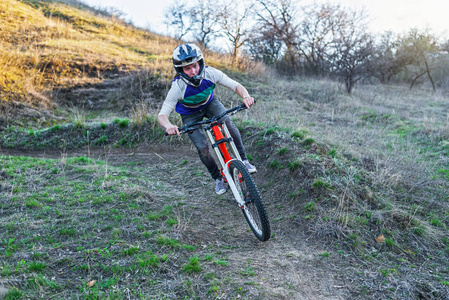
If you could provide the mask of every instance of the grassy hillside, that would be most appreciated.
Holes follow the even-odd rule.
[[[152,117],[145,118],[144,124],[123,117],[107,122],[57,124],[49,128],[34,130],[11,127],[2,134],[2,192],[2,225],[7,231],[2,245],[4,266],[0,273],[10,294],[37,297],[37,290],[44,295],[60,294],[62,298],[123,298],[130,294],[132,298],[209,298],[284,299],[340,297],[346,299],[409,298],[445,298],[448,294],[449,222],[448,147],[447,98],[424,91],[412,93],[405,88],[389,86],[361,87],[353,97],[343,92],[333,82],[306,80],[292,85],[290,81],[277,79],[270,82],[252,80],[245,82],[260,101],[251,110],[234,117],[242,132],[251,160],[260,169],[255,178],[270,216],[273,235],[269,244],[258,244],[228,194],[218,198],[214,195],[209,177],[186,139],[166,139]],[[224,89],[218,93],[228,107],[236,102]],[[48,158],[30,158],[41,154]],[[86,284],[96,279],[92,288]]]
[[[148,66],[152,60],[168,60],[170,56],[168,51],[174,44],[172,40],[126,25],[123,21],[96,15],[92,12],[56,2],[38,1],[20,1],[2,0],[0,4],[2,29],[0,38],[1,44],[1,64],[4,66],[0,75],[0,82],[2,90],[2,101],[23,101],[36,102],[40,105],[48,105],[52,103],[41,103],[46,98],[50,98],[52,89],[60,87],[74,86],[87,83],[97,82],[113,74],[133,71]],[[154,47],[159,43],[164,46]]]
[[[53,2],[1,1],[1,58],[9,67],[2,70],[2,116],[0,140],[0,226],[4,232],[0,241],[0,295],[10,299],[36,299],[53,297],[59,299],[307,299],[447,299],[449,295],[449,99],[447,95],[399,86],[358,86],[352,95],[346,94],[339,85],[331,81],[301,78],[287,79],[267,75],[255,77],[230,67],[221,55],[207,53],[206,62],[222,67],[245,85],[258,102],[254,107],[233,117],[242,134],[250,159],[259,168],[255,178],[270,217],[273,235],[268,243],[259,243],[248,229],[229,192],[218,198],[213,192],[213,184],[186,137],[165,138],[155,119],[172,75],[170,56],[176,42],[136,28],[110,17],[98,16],[93,11]],[[217,95],[228,108],[241,101],[229,90],[217,87]]]
[[[68,106],[79,106],[79,103],[73,103],[77,95],[68,95],[72,90],[100,85],[115,78],[130,75],[128,81],[132,81],[136,72],[151,71],[152,77],[142,76],[137,80],[143,80],[148,85],[148,81],[165,81],[172,77],[171,55],[178,42],[169,38],[136,28],[112,16],[105,11],[98,11],[74,0],[71,5],[60,2],[26,0],[22,1],[12,0],[0,0],[0,22],[1,26],[0,37],[0,83],[2,115],[3,123],[15,122],[11,115],[14,108],[27,107],[32,110],[29,114],[34,115],[46,109],[50,117],[57,115],[56,108],[61,104]],[[226,66],[228,60],[223,56],[210,53],[208,57],[208,63],[217,66]],[[147,99],[149,95],[136,95]],[[38,107],[38,112],[32,109]],[[113,86],[121,83],[114,82]]]

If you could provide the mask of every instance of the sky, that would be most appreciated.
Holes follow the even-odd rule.
[[[398,33],[402,33],[413,27],[420,29],[429,28],[436,34],[440,34],[449,35],[449,0],[328,0],[332,3],[339,3],[345,6],[358,9],[365,8],[368,12],[369,18],[370,30],[375,33],[383,32],[389,30]],[[132,21],[134,25],[159,33],[164,34],[167,28],[163,25],[164,13],[165,9],[171,4],[173,0],[81,0],[91,6],[100,7],[113,7],[119,9],[126,14],[125,19]],[[297,0],[300,5],[313,2],[314,0]],[[324,2],[327,0],[315,0],[315,2]]]

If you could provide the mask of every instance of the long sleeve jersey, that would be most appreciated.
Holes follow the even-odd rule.
[[[204,78],[199,87],[194,87],[186,83],[178,75],[174,80],[164,102],[160,111],[159,115],[164,114],[169,116],[173,110],[182,115],[185,115],[193,113],[199,110],[210,102],[214,96],[214,90],[217,84],[224,86],[235,92],[239,83],[229,77],[221,71],[211,67],[206,67]]]

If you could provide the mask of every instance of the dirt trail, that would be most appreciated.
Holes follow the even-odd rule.
[[[211,249],[219,249],[228,258],[228,265],[221,268],[221,278],[229,277],[240,280],[248,286],[249,292],[243,298],[254,299],[351,299],[358,298],[356,294],[351,293],[351,287],[348,278],[352,278],[354,260],[350,257],[337,257],[332,253],[329,258],[323,255],[325,245],[312,242],[304,232],[297,231],[298,226],[286,227],[284,222],[278,222],[277,202],[261,190],[262,197],[270,218],[273,236],[268,242],[260,243],[249,230],[243,215],[235,204],[230,191],[222,196],[217,196],[213,190],[213,183],[194,150],[186,145],[178,148],[159,146],[147,146],[134,150],[124,150],[84,149],[63,153],[57,150],[35,151],[0,150],[0,155],[18,155],[59,159],[63,156],[88,156],[106,161],[111,165],[129,168],[131,172],[136,164],[148,174],[149,179],[160,181],[164,186],[168,196],[185,198],[186,205],[176,211],[179,219],[178,238],[184,242],[194,244],[200,249],[210,253]],[[263,184],[264,172],[259,166],[259,172],[253,176],[257,184]],[[246,268],[250,268],[251,274],[246,277],[238,276]]]

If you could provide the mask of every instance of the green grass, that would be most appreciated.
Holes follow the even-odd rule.
[[[199,249],[193,245],[182,243],[170,233],[177,222],[173,214],[176,207],[181,207],[184,202],[170,200],[171,205],[147,201],[148,184],[153,186],[152,191],[161,197],[165,197],[165,187],[159,183],[149,183],[144,169],[129,171],[123,168],[112,166],[103,161],[82,156],[57,159],[43,159],[20,156],[0,156],[0,174],[5,177],[13,193],[9,192],[0,201],[0,208],[13,212],[8,218],[8,224],[4,225],[5,234],[0,243],[0,253],[4,262],[0,271],[2,277],[14,278],[33,275],[28,284],[18,289],[10,289],[5,297],[11,299],[20,297],[35,298],[39,295],[51,295],[68,292],[74,295],[88,291],[101,298],[113,297],[115,291],[113,287],[120,283],[128,274],[151,274],[167,267],[167,264],[177,264],[176,270],[191,274],[197,273],[201,268],[196,258]],[[91,289],[78,280],[94,269],[101,278]],[[65,277],[65,283],[51,278],[59,278],[58,273],[62,270],[70,270]],[[31,253],[29,260],[19,260],[14,256],[18,253]],[[148,288],[140,289],[139,293],[146,293]],[[128,168],[136,168],[133,164]]]
[[[319,255],[323,257],[323,258],[327,258],[331,255],[327,252],[324,252]]]
[[[271,168],[275,169],[279,169],[283,168],[282,164],[276,159],[275,159],[271,161],[268,166]]]
[[[305,146],[309,146],[313,144],[314,142],[315,144],[315,140],[314,139],[309,137],[310,138],[305,138],[302,142],[303,145]]]
[[[299,140],[303,140],[306,136],[309,133],[305,130],[297,130],[293,132],[292,131],[291,137],[301,139]]]
[[[242,270],[239,272],[242,276],[247,277],[256,275],[255,274],[255,272],[253,267],[246,267],[246,268]]]
[[[116,118],[113,122],[117,124],[121,128],[125,128],[129,126],[129,120],[127,119],[121,119]]]
[[[163,209],[163,210],[156,212],[150,212],[147,217],[149,220],[153,221],[161,219],[163,219],[170,216],[172,213],[172,209],[174,209],[170,206],[165,206]]]
[[[125,256],[131,256],[140,252],[140,248],[138,247],[129,247],[129,248],[122,250],[122,255]]]
[[[46,267],[45,263],[39,262],[33,262],[29,265],[29,269],[30,271],[39,272],[45,269]]]
[[[324,189],[328,189],[330,188],[330,184],[325,182],[324,181],[320,179],[316,179],[312,184],[312,187],[315,189],[320,190]]]
[[[219,259],[220,260],[217,260],[214,262],[218,265],[223,266],[228,266],[229,262],[228,264],[228,261],[223,260]]]
[[[294,172],[302,167],[303,164],[302,161],[301,161],[297,159],[298,160],[291,161],[293,162],[288,163],[288,167],[291,172]]]
[[[18,300],[22,298],[23,294],[19,289],[15,288],[10,288],[7,293],[4,295],[4,299],[7,300]]]
[[[287,154],[289,151],[290,150],[286,147],[284,147],[277,150],[278,154],[282,156]]]
[[[190,274],[194,274],[202,271],[202,269],[199,260],[197,256],[193,256],[195,257],[191,257],[188,262],[184,265],[182,269],[185,273]]]
[[[259,282],[259,267],[241,267],[237,270],[229,257],[222,254],[220,250],[234,251],[233,246],[227,245],[219,250],[203,241],[183,240],[188,236],[195,221],[188,218],[191,210],[200,208],[187,206],[187,196],[173,198],[166,194],[174,189],[164,178],[145,171],[141,164],[125,160],[122,168],[85,156],[52,160],[21,157],[2,157],[2,170],[7,177],[9,203],[1,203],[3,210],[7,206],[20,212],[23,207],[28,215],[9,220],[6,225],[7,235],[2,245],[8,266],[2,269],[2,275],[13,276],[32,273],[43,278],[52,278],[53,265],[74,266],[74,259],[61,260],[52,254],[52,249],[67,249],[82,256],[71,280],[92,272],[91,260],[104,278],[93,291],[105,298],[114,294],[113,286],[121,283],[126,273],[136,279],[137,274],[148,277],[179,271],[190,278],[190,283],[179,287],[184,294],[194,298],[192,290],[199,287],[195,280],[202,277],[201,272],[218,274],[213,280],[222,279],[224,272],[233,272],[241,277],[258,277],[250,282]],[[447,230],[447,217],[444,213],[445,201],[444,185],[447,167],[429,168],[429,175],[440,184],[429,187],[414,185],[395,173],[397,169],[387,165],[388,177],[382,173],[372,173],[384,167],[375,162],[369,166],[372,157],[358,157],[345,151],[341,145],[329,146],[322,142],[320,135],[309,131],[307,136],[314,136],[313,141],[303,148],[299,137],[294,137],[277,127],[250,128],[249,138],[257,137],[247,150],[252,153],[251,160],[260,166],[263,176],[255,177],[268,208],[273,228],[290,226],[299,230],[310,229],[320,237],[312,240],[320,245],[332,245],[336,240],[343,253],[351,253],[373,270],[375,262],[387,277],[402,275],[394,272],[396,254],[414,255],[417,260],[430,253],[412,247],[420,243],[432,243],[432,257],[437,257],[435,252],[446,253],[448,246],[439,240]],[[13,257],[25,251],[25,244],[39,245],[26,232],[32,232],[30,224],[46,224],[40,233],[44,256],[37,256],[25,264],[12,262]],[[393,149],[402,143],[402,151],[409,147],[416,130],[401,134],[387,129],[388,137],[378,141]],[[140,141],[133,140],[135,125],[121,126],[113,121],[106,127],[114,129],[127,144]],[[92,142],[98,129],[98,139],[114,136],[99,125],[88,125],[78,132],[78,137],[86,137],[87,130]],[[225,285],[209,282],[202,291],[209,296],[227,289]],[[191,161],[183,158],[171,164],[179,172],[189,171]],[[22,134],[29,137],[29,130],[6,130],[10,139],[22,140]],[[418,195],[438,195],[438,201],[420,202],[418,196],[411,197],[407,192],[411,190]],[[378,244],[372,234],[386,228],[386,243]],[[48,294],[62,289],[61,284],[51,288],[41,282],[38,287]],[[326,248],[317,258],[322,262],[335,259]],[[196,181],[206,175],[204,170],[196,169],[191,172]],[[22,292],[32,299],[34,292],[25,288]],[[80,284],[76,284],[73,293],[86,289]],[[67,129],[63,126],[53,132],[64,133]],[[218,228],[225,234],[229,232],[229,227]],[[416,171],[406,178],[414,181]],[[422,155],[421,162],[433,158]],[[44,264],[30,267],[31,262]],[[241,233],[234,234],[237,239],[241,238]],[[47,131],[39,131],[40,137]],[[277,239],[274,231],[271,239]],[[36,191],[29,193],[31,187]]]
[[[328,155],[334,158],[337,156],[337,151],[336,149],[332,149],[328,151],[327,155]]]
[[[304,205],[304,209],[309,212],[311,212],[315,210],[315,204],[314,202],[310,202]]]
[[[164,246],[166,246],[172,248],[177,248],[181,245],[179,245],[179,241],[175,239],[171,239],[171,238],[160,235],[156,238],[156,241],[159,245]]]
[[[160,263],[163,259],[154,254],[150,251],[148,252],[143,254],[138,257],[137,262],[137,263],[139,267],[144,269],[151,268],[158,268]]]

